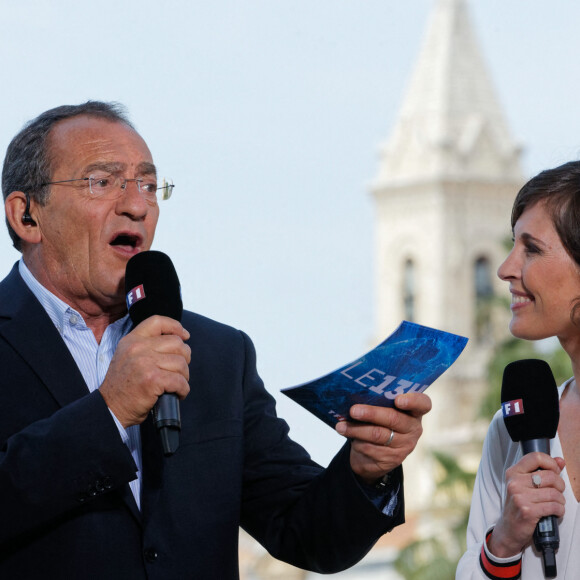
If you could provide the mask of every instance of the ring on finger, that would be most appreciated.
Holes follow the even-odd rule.
[[[535,473],[531,475],[532,480],[532,484],[534,488],[540,488],[542,483],[542,479],[540,474],[539,473]]]
[[[391,428],[391,433],[388,440],[384,443],[384,446],[390,446],[393,440],[395,432]]]

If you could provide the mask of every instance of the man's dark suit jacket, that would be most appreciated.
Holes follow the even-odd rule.
[[[363,493],[349,467],[348,442],[325,471],[313,462],[302,448],[289,439],[287,423],[276,417],[274,403],[257,374],[253,345],[244,333],[187,311],[182,322],[191,334],[190,395],[181,403],[182,427],[179,450],[165,459],[150,417],[141,427],[143,467],[141,513],[137,508],[127,483],[136,477],[136,467],[98,390],[90,394],[76,364],[48,316],[22,280],[16,266],[0,284],[0,578],[12,580],[36,578],[126,580],[150,578],[164,580],[202,579],[223,580],[238,578],[238,533],[240,524],[278,558],[305,568],[329,573],[356,563],[382,534],[403,522],[403,496],[399,494],[399,507],[393,518],[383,515]],[[403,475],[399,468],[395,479],[400,483]]]

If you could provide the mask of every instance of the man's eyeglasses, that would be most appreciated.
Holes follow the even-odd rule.
[[[88,182],[89,190],[92,196],[96,198],[107,199],[116,199],[120,197],[126,189],[128,182],[135,182],[139,191],[148,203],[156,203],[160,201],[169,199],[172,194],[174,186],[173,182],[163,179],[161,187],[158,187],[157,182],[154,178],[147,177],[141,178],[125,178],[115,174],[97,173],[89,177],[74,179],[49,182],[42,184],[42,186],[80,181]]]

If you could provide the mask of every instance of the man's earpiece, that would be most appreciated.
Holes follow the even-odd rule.
[[[30,209],[30,197],[28,193],[26,193],[26,206],[23,214],[21,218],[22,223],[26,225],[32,225],[36,226],[37,224],[36,223],[30,215],[29,213]]]

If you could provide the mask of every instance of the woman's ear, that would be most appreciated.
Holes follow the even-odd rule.
[[[5,205],[5,211],[7,220],[14,231],[23,242],[32,243],[38,243],[40,240],[40,231],[34,217],[36,202],[30,199],[29,195],[20,191],[14,191],[6,198]]]

